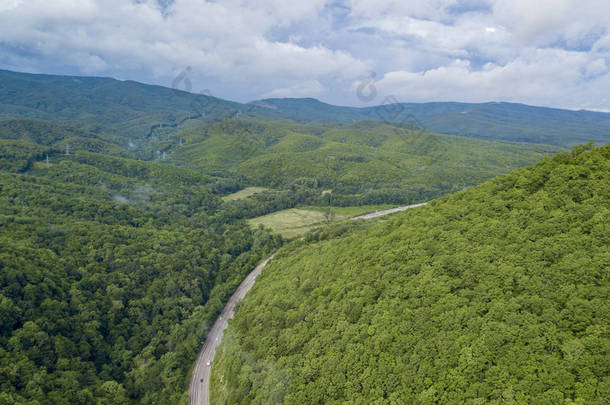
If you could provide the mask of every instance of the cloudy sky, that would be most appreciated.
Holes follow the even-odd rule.
[[[443,101],[507,101],[574,109],[610,110],[610,0],[358,0],[329,1],[243,0],[0,0],[0,68],[28,72],[109,76],[171,86],[174,79],[189,67],[188,76],[195,92],[207,89],[213,95],[239,101],[247,101],[267,97],[313,97],[336,104],[361,106],[380,104],[387,96],[406,102]]]

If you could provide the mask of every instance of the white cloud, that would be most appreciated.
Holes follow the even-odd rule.
[[[315,96],[334,103],[362,105],[355,95],[355,84],[375,70],[379,97],[392,94],[405,101],[457,100],[462,101],[504,100],[573,108],[608,109],[610,45],[610,3],[606,0],[360,0],[287,2],[283,0],[176,0],[164,8],[156,0],[0,0],[0,68],[43,72],[100,74],[170,85],[174,77],[187,66],[192,66],[193,91],[210,87],[215,95],[244,101],[265,96]]]
[[[17,8],[23,0],[0,0],[0,12],[4,11],[8,11]]]
[[[298,83],[292,86],[284,88],[277,88],[263,95],[262,98],[283,98],[287,97],[289,98],[312,97],[320,97],[325,95],[326,90],[320,82],[313,80],[315,81],[309,81]]]
[[[0,37],[16,49],[26,49],[42,71],[48,65],[47,60],[52,59],[55,65],[68,65],[87,74],[141,70],[159,78],[168,77],[187,66],[192,66],[194,76],[203,76],[242,83],[266,81],[270,87],[275,82],[294,85],[302,81],[315,80],[328,76],[356,77],[365,71],[365,65],[344,51],[329,49],[322,45],[304,47],[287,41],[283,42],[268,40],[266,35],[269,30],[290,24],[296,20],[313,16],[324,6],[324,0],[296,3],[274,0],[251,2],[232,0],[217,3],[195,0],[177,0],[164,11],[153,1],[132,2],[121,0],[57,0],[52,2],[33,0],[19,4],[0,14]]]
[[[589,108],[602,103],[610,81],[605,61],[599,59],[591,60],[586,54],[571,51],[547,49],[540,49],[526,52],[518,58],[503,66],[489,63],[475,70],[467,60],[456,60],[451,64],[424,72],[393,71],[388,73],[376,84],[379,94],[391,94],[401,101],[427,101],[431,100],[476,102],[497,101],[505,101],[520,102],[538,105],[560,105],[567,108]]]
[[[572,46],[576,46],[592,33],[603,31],[610,25],[610,3],[606,0],[539,0],[535,1],[525,0],[495,0],[493,17],[500,23],[510,28],[516,38],[524,45],[548,45],[558,41],[564,41]]]

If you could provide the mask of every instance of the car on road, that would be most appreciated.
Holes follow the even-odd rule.
[[[210,365],[211,367],[212,361],[208,361],[206,364],[209,368]]]

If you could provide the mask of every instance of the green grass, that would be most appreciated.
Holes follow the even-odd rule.
[[[258,193],[263,192],[268,190],[267,188],[261,187],[248,187],[236,192],[223,197],[222,198],[223,201],[230,201],[242,199],[246,198]]]
[[[252,227],[256,227],[261,224],[286,238],[292,238],[301,236],[318,226],[329,223],[326,216],[327,207],[317,206],[307,206],[296,208],[283,210],[259,217],[248,220],[248,222]],[[376,211],[383,210],[395,207],[397,205],[383,204],[381,205],[372,205],[345,207],[332,207],[332,215],[330,221],[335,222],[347,219],[356,216]]]
[[[393,208],[398,205],[392,204],[379,204],[377,205],[365,205],[361,206],[339,207],[332,207],[332,212],[341,217],[352,217],[361,215],[377,211],[385,210]],[[303,209],[312,210],[324,213],[327,208],[322,206],[308,206],[306,207],[300,207]]]
[[[280,211],[270,214],[248,220],[248,223],[253,227],[257,227],[261,224],[286,238],[293,238],[304,234],[318,225],[326,222],[325,214],[321,210],[309,209],[298,209],[294,208]],[[345,219],[347,216],[339,215],[335,215],[333,219],[335,221]]]

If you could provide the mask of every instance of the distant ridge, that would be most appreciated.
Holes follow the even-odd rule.
[[[352,122],[364,120],[375,120],[423,127],[434,132],[463,136],[521,142],[549,144],[567,147],[593,140],[598,144],[610,143],[610,113],[587,111],[574,111],[502,102],[493,102],[476,104],[453,102],[401,103],[361,108],[331,105],[312,98],[269,98],[244,104],[206,95],[196,94],[161,86],[145,84],[129,80],[125,81],[102,77],[65,76],[21,73],[0,69],[0,119],[13,118],[28,118],[48,120],[68,120],[107,126],[131,137],[152,136],[157,129],[162,129],[164,134],[200,124],[200,119],[206,122],[233,118],[271,120],[288,120],[301,123],[324,122]]]
[[[188,126],[199,125],[203,122],[189,122],[196,118],[205,122],[228,119],[239,115],[241,118],[282,119],[283,117],[265,108],[228,101],[208,95],[191,93],[184,91],[161,86],[144,84],[133,81],[121,81],[109,78],[45,75],[21,73],[0,70],[0,119],[13,118],[27,118],[56,121],[66,120],[107,126],[132,138],[148,137],[156,128],[163,128],[163,135]]]
[[[568,147],[587,142],[591,138],[598,144],[610,143],[610,113],[582,110],[576,111],[504,102],[470,103],[451,102],[401,103],[370,107],[344,107],[327,104],[313,98],[272,98],[255,101],[253,104],[270,108],[277,112],[289,115],[292,119],[300,121],[328,121],[351,122],[370,119],[396,123],[403,123],[422,126],[434,132],[463,136],[521,142],[549,144]]]

